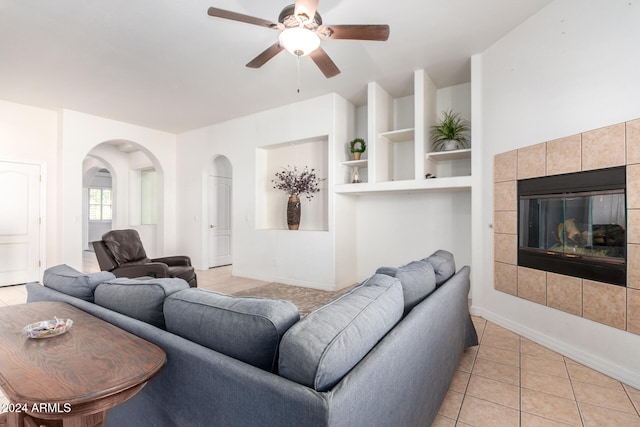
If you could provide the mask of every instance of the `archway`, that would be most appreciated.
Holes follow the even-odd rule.
[[[207,190],[208,222],[207,226],[208,250],[208,265],[210,268],[231,264],[233,255],[232,244],[232,165],[226,156],[218,156],[213,160],[211,169],[207,178]]]
[[[163,251],[163,231],[165,227],[163,209],[164,177],[159,163],[155,157],[143,147],[133,142],[120,140],[111,140],[97,145],[87,154],[83,163],[83,243],[85,251],[91,247],[91,241],[99,239],[105,232],[114,229],[134,228],[139,232],[148,256],[153,257],[161,256]],[[110,222],[97,220],[90,215],[91,203],[90,204],[91,183],[94,177],[105,173],[100,170],[106,170],[111,177],[112,217]]]

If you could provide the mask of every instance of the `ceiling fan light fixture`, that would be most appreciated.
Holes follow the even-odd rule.
[[[303,27],[294,27],[292,28],[287,28],[280,33],[279,39],[280,45],[295,56],[304,56],[308,55],[318,48],[320,44],[320,38],[315,32]]]

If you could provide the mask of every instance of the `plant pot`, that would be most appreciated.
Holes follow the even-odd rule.
[[[444,146],[443,151],[447,151],[456,150],[459,148],[459,144],[458,141],[454,140],[447,140],[444,144]]]
[[[288,200],[287,207],[287,223],[289,230],[298,230],[299,228],[301,213],[301,207],[300,198],[295,195],[290,195]]]
[[[353,154],[352,152],[354,160],[360,160],[361,156],[362,153],[358,152],[354,152]]]

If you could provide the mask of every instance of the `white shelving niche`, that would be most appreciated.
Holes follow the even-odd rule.
[[[429,130],[436,122],[440,112],[451,108],[462,113],[463,117],[470,117],[470,83],[438,90],[424,70],[416,70],[414,74],[414,94],[395,99],[376,82],[368,83],[366,113],[363,118],[356,115],[356,129],[363,135],[366,128],[367,142],[366,158],[358,161],[344,159],[339,163],[351,173],[345,172],[335,187],[335,192],[352,195],[396,192],[451,191],[470,191],[472,182],[471,165],[472,148],[432,153],[429,139]],[[352,182],[356,171],[361,183]],[[437,178],[427,178],[427,173]]]

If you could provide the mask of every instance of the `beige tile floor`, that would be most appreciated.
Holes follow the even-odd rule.
[[[465,427],[469,426],[488,427],[563,427],[570,426],[593,427],[640,427],[640,391],[582,365],[497,325],[475,316],[474,320],[480,340],[480,345],[466,350],[460,362],[444,402],[432,427]],[[232,276],[231,266],[197,272],[199,287],[229,293],[260,286],[266,282]],[[0,287],[0,306],[24,303],[26,298],[24,286]],[[93,253],[85,253],[84,272],[98,271]],[[9,402],[0,392],[0,404]]]

